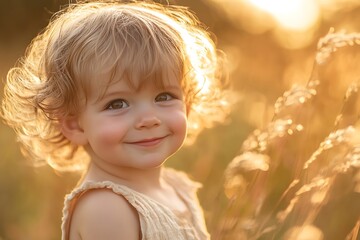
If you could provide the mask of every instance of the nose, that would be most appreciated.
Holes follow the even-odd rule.
[[[150,128],[158,126],[161,124],[161,121],[153,109],[147,108],[140,112],[139,115],[138,119],[135,124],[135,127],[138,129]]]

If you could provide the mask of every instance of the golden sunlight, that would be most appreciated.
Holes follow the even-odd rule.
[[[310,45],[315,41],[317,33],[324,30],[320,29],[324,22],[338,15],[342,12],[348,12],[360,5],[360,0],[210,0],[217,6],[221,8],[229,19],[234,23],[236,27],[252,34],[257,34],[270,33],[275,41],[282,47],[286,49],[302,49]],[[332,24],[336,29],[343,28],[349,29],[356,28],[357,20],[353,18],[353,21],[348,21],[345,19]]]
[[[319,8],[315,1],[311,0],[291,0],[293,1],[285,0],[274,0],[270,1],[266,0],[247,0],[256,7],[268,13],[277,21],[279,25],[286,29],[303,31],[308,29],[312,27],[317,21],[319,17]]]

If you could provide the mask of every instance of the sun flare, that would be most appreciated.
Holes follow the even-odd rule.
[[[295,30],[306,30],[310,28],[315,24],[319,17],[319,8],[315,1],[309,0],[271,0],[273,1],[266,0],[247,0],[256,7],[270,14],[283,28]]]

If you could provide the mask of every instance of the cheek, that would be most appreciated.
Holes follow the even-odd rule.
[[[107,146],[121,141],[125,135],[127,131],[126,125],[125,123],[113,122],[105,121],[93,126],[93,134],[92,138],[94,142],[95,141],[99,144]]]
[[[180,138],[184,139],[186,135],[187,129],[187,117],[185,112],[179,112],[175,114],[171,114],[171,116],[169,116],[169,124],[173,132],[179,136],[179,138]]]

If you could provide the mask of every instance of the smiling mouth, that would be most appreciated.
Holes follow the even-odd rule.
[[[141,141],[128,142],[128,144],[132,144],[134,145],[146,147],[155,146],[159,144],[159,143],[163,141],[162,140],[166,138],[166,137],[167,136],[163,137],[147,139],[139,140]]]

